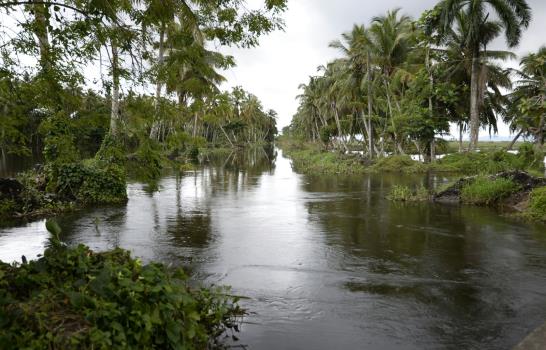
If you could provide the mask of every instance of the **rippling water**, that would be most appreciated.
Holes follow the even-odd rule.
[[[279,155],[274,159],[261,152],[238,160],[236,155],[219,164],[214,163],[198,171],[161,179],[158,192],[151,192],[141,183],[130,183],[128,206],[91,209],[59,218],[64,240],[71,244],[84,243],[95,249],[105,249],[119,246],[129,249],[146,261],[153,260],[187,266],[194,277],[206,284],[229,284],[236,294],[247,296],[244,305],[251,313],[243,327],[239,343],[258,349],[509,349],[534,328],[546,320],[546,226],[520,223],[484,208],[423,204],[396,204],[383,199],[393,184],[434,186],[448,180],[432,176],[375,175],[355,177],[339,176],[303,176],[292,171],[289,160]],[[43,222],[34,223],[0,230],[0,259],[5,261],[35,256],[42,252],[47,236]]]

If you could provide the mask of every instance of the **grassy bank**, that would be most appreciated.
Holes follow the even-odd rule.
[[[481,175],[462,178],[431,193],[423,188],[413,189],[407,186],[394,186],[387,198],[392,201],[409,202],[432,201],[444,203],[458,203],[474,205],[495,207],[513,212],[518,216],[535,221],[546,221],[546,179],[532,176],[525,172],[514,171],[501,173],[494,175]]]
[[[70,248],[53,238],[50,246],[38,260],[28,262],[23,258],[22,264],[8,264],[0,262],[0,348],[27,349],[202,349],[214,347],[226,331],[238,329],[237,319],[243,314],[237,303],[237,298],[229,296],[226,288],[193,288],[188,278],[181,269],[172,269],[157,263],[142,265],[140,261],[131,257],[129,252],[119,249],[102,253],[97,253],[82,245]]]
[[[344,173],[348,174],[374,172],[422,173],[431,172],[455,173],[467,175],[482,174],[492,174],[504,171],[525,170],[539,175],[544,172],[543,164],[544,152],[537,152],[530,144],[520,144],[520,154],[511,154],[502,149],[472,153],[452,153],[432,163],[424,163],[412,160],[409,155],[394,155],[369,161],[364,159],[359,154],[346,154],[324,150],[321,145],[314,143],[306,143],[280,137],[278,144],[292,161],[295,170],[303,173],[320,174]]]

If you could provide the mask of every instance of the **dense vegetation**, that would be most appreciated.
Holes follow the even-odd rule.
[[[520,59],[520,70],[504,69],[502,62],[516,57],[511,51],[489,50],[490,43],[501,35],[505,38],[508,48],[516,47],[531,19],[531,10],[525,1],[461,1],[443,0],[416,20],[402,14],[399,8],[380,16],[374,17],[369,25],[356,25],[339,40],[333,41],[330,46],[339,50],[343,56],[319,67],[320,75],[310,77],[309,81],[301,86],[300,106],[290,125],[282,133],[292,138],[320,144],[322,148],[342,151],[363,150],[365,158],[372,159],[391,154],[419,154],[427,161],[434,161],[441,148],[441,136],[450,132],[450,123],[458,126],[460,134],[459,151],[463,151],[463,133],[468,130],[470,135],[469,151],[477,149],[479,128],[486,128],[496,133],[499,118],[509,124],[516,136],[514,141],[523,136],[532,139],[537,151],[541,152],[545,140],[546,48],[541,48]]]
[[[249,8],[238,0],[158,1],[65,1],[45,2],[0,0],[0,161],[10,154],[26,156],[32,155],[43,160],[44,165],[32,173],[21,175],[19,181],[23,186],[10,187],[0,192],[0,215],[32,213],[45,208],[64,208],[68,202],[83,203],[119,203],[126,199],[125,180],[127,169],[151,181],[159,176],[161,168],[169,161],[194,162],[204,147],[235,147],[272,142],[276,132],[276,112],[265,109],[257,97],[239,87],[223,92],[218,86],[226,79],[219,72],[234,66],[234,58],[209,49],[229,44],[247,48],[257,45],[259,37],[284,26],[280,16],[286,7],[286,0],[267,0],[258,8]]]
[[[53,238],[50,246],[38,260],[27,262],[24,256],[21,264],[7,264],[0,262],[0,349],[145,349],[158,348],[165,349],[200,349],[211,348],[220,341],[219,337],[227,331],[238,329],[238,318],[244,313],[237,305],[237,299],[228,295],[228,290],[223,288],[201,289],[189,286],[188,279],[182,270],[173,269],[156,263],[145,265],[131,257],[129,252],[119,249],[103,253],[96,253],[82,245],[70,248]],[[58,234],[58,226],[50,222],[47,226]]]

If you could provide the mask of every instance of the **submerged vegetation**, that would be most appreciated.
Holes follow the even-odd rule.
[[[196,288],[189,285],[188,278],[181,269],[174,269],[155,263],[145,265],[130,256],[129,252],[119,249],[102,253],[97,253],[84,246],[68,247],[54,238],[41,257],[34,261],[10,264],[0,262],[0,349],[9,344],[9,348],[26,349],[125,349],[148,348],[177,349],[198,349],[211,348],[219,344],[220,337],[228,331],[238,331],[238,318],[244,314],[237,304],[237,298],[230,296],[227,288]],[[49,221],[47,226],[58,235],[58,227]]]

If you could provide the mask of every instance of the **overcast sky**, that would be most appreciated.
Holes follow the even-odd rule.
[[[329,42],[338,38],[342,32],[350,31],[354,23],[367,25],[372,17],[383,14],[390,9],[401,7],[403,13],[418,18],[423,10],[431,8],[439,1],[435,0],[408,0],[404,1],[386,0],[369,1],[355,0],[288,0],[288,10],[284,15],[286,25],[284,32],[276,32],[260,39],[260,47],[249,49],[227,49],[222,51],[234,55],[238,66],[224,73],[228,81],[225,87],[240,85],[260,98],[265,107],[276,110],[279,115],[279,126],[284,126],[289,124],[298,104],[295,98],[299,93],[297,85],[307,82],[309,75],[316,75],[316,67],[340,55],[337,51],[328,47]],[[524,33],[520,46],[514,50],[519,55],[533,51],[546,43],[546,0],[528,0],[533,12],[533,20],[529,29]],[[508,136],[509,132],[506,126],[500,125],[499,136]],[[505,48],[503,41],[499,41],[496,48]],[[488,134],[484,131],[483,136]]]

